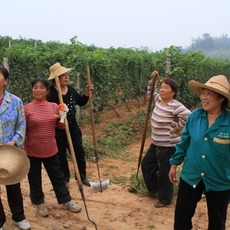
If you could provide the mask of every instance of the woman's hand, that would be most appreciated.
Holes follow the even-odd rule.
[[[6,144],[8,145],[15,146],[16,145],[15,141],[10,141]]]
[[[177,165],[171,165],[171,167],[168,175],[169,179],[171,182],[171,183],[175,184],[177,182],[176,173],[176,169]]]
[[[151,78],[155,77],[153,78],[155,78],[159,75],[158,72],[159,71],[154,70],[151,75]]]
[[[85,91],[84,92],[85,96],[89,97],[89,91],[91,90],[93,94],[94,89],[94,85],[92,82],[90,86],[87,84],[85,87]]]

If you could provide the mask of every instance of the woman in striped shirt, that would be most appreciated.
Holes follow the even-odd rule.
[[[185,124],[190,111],[182,104],[175,99],[176,95],[177,95],[178,85],[173,79],[167,78],[162,81],[160,86],[159,93],[155,90],[153,97],[155,104],[151,117],[151,136],[152,142],[143,159],[141,164],[143,177],[150,196],[154,197],[158,197],[158,201],[155,203],[155,207],[165,207],[171,203],[173,194],[173,186],[168,177],[170,166],[169,159],[175,152],[175,146],[180,140],[180,134]],[[155,71],[151,74],[151,78],[157,78],[159,72]],[[150,92],[151,86],[149,83],[148,88],[148,92]]]
[[[44,166],[50,179],[58,202],[64,209],[68,209],[72,212],[79,212],[81,209],[71,197],[66,185],[64,178],[64,174],[62,170],[58,155],[57,154],[58,150],[55,138],[55,127],[58,126],[64,128],[63,124],[60,123],[57,116],[59,112],[59,107],[56,103],[48,102],[46,98],[49,91],[49,83],[46,79],[38,78],[32,82],[32,95],[34,99],[33,101],[24,106],[26,121],[26,135],[24,144],[24,148],[30,161],[30,168],[28,177],[30,188],[30,194],[31,202],[37,207],[37,211],[40,216],[45,217],[49,215],[49,212],[44,203],[44,199],[45,197],[42,188],[42,163]]]

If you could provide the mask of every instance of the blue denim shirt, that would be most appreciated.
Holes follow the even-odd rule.
[[[200,108],[193,111],[189,116],[183,131],[181,141],[176,146],[176,153],[170,158],[170,164],[177,165],[181,164],[184,160],[184,163],[180,177],[190,185],[195,188],[201,179],[204,181],[206,191],[221,191],[230,189],[230,112],[224,109],[213,125],[209,127],[208,123],[207,112]]]
[[[5,144],[9,142],[10,141],[15,141],[16,145],[20,147],[22,146],[25,136],[25,129],[26,125],[22,100],[16,96],[6,91],[5,90],[3,99],[2,104],[0,107],[0,144]]]

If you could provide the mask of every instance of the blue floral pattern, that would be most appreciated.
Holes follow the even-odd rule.
[[[26,124],[24,112],[23,104],[22,100],[18,97],[6,91],[5,91],[1,107],[0,108],[0,144],[6,144],[10,141],[15,141],[16,145],[20,147],[22,146],[25,136],[25,130]]]

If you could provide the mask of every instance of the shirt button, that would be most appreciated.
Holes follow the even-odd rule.
[[[206,141],[209,139],[206,137],[203,139]]]
[[[202,158],[205,158],[207,156],[203,155],[202,154]]]
[[[204,176],[204,173],[201,173],[201,176]]]

